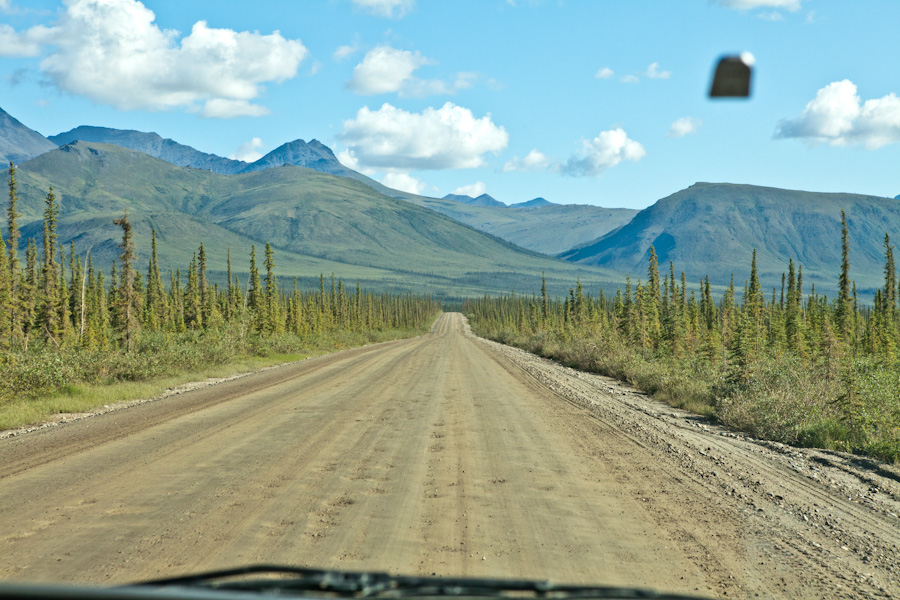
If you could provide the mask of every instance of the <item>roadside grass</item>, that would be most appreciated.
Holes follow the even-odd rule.
[[[70,354],[58,361],[56,355],[37,353],[31,357],[34,361],[23,369],[21,356],[16,369],[12,366],[15,361],[8,356],[0,364],[0,380],[7,378],[6,390],[0,389],[0,431],[38,425],[65,414],[89,412],[116,403],[155,398],[169,389],[193,382],[201,382],[211,378],[223,378],[369,344],[416,336],[427,332],[432,322],[421,329],[403,329],[367,332],[336,331],[324,336],[283,336],[278,339],[259,339],[241,346],[227,336],[215,336],[199,341],[192,336],[163,346],[157,339],[145,339],[142,353],[115,355],[117,371],[106,362],[92,360],[91,355],[78,357],[79,350],[70,350]],[[33,371],[42,371],[42,377],[35,377],[30,390],[21,386],[12,394],[9,378]],[[185,345],[194,345],[190,352],[192,360],[181,363],[166,360],[174,356],[184,356]]]
[[[710,418],[726,426],[760,439],[775,441],[799,447],[812,447],[871,456],[889,462],[900,463],[900,362],[885,363],[869,358],[856,359],[845,368],[847,375],[842,378],[834,375],[833,367],[822,363],[810,364],[792,356],[761,357],[753,367],[752,376],[740,384],[733,383],[725,366],[711,364],[698,355],[675,357],[643,354],[624,344],[607,343],[597,338],[561,335],[546,331],[524,334],[505,329],[491,331],[473,322],[473,328],[478,335],[554,360],[566,366],[603,375],[623,381],[671,406]]]

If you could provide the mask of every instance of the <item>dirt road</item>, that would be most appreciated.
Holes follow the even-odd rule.
[[[608,379],[580,373],[470,335],[460,314],[445,314],[429,335],[320,357],[139,406],[0,441],[0,579],[116,583],[259,562],[424,574],[522,577],[635,586],[726,597],[865,597],[900,594],[900,475],[896,469],[836,455],[756,443],[649,400]]]

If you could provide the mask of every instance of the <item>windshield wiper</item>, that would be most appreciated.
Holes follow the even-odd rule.
[[[170,590],[199,589],[325,598],[403,598],[420,597],[543,598],[571,599],[588,598],[647,598],[680,600],[698,600],[697,596],[667,594],[644,589],[602,586],[562,585],[546,581],[505,579],[442,577],[401,576],[378,572],[354,572],[271,565],[254,565],[240,568],[207,572],[188,576],[141,582],[133,586]]]

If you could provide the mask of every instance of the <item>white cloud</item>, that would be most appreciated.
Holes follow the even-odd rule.
[[[900,141],[900,99],[894,93],[862,103],[855,84],[847,79],[831,83],[818,91],[816,97],[808,103],[799,117],[782,120],[778,123],[774,137],[778,139],[791,138],[805,139],[811,143],[826,143],[833,146],[861,144],[872,150]]]
[[[203,117],[210,118],[221,118],[226,119],[247,116],[257,117],[269,114],[269,109],[261,105],[251,103],[245,100],[236,100],[221,98],[213,98],[205,102],[202,108],[199,112]]]
[[[475,198],[485,193],[486,193],[486,185],[480,181],[475,182],[475,183],[458,187],[452,193],[456,195],[466,195]]]
[[[343,45],[337,48],[333,55],[333,59],[337,61],[341,61],[347,59],[358,51],[358,46],[355,42],[353,45]]]
[[[299,40],[287,40],[277,31],[269,35],[209,27],[205,21],[195,22],[189,35],[181,37],[177,31],[160,29],[155,23],[155,13],[136,0],[65,0],[65,11],[55,25],[42,31],[34,28],[21,35],[38,35],[42,44],[56,48],[40,63],[43,72],[59,89],[125,110],[160,110],[183,108],[208,116],[222,117],[265,114],[266,108],[250,103],[262,93],[261,83],[280,82],[295,76],[308,51]]]
[[[429,64],[429,60],[419,53],[396,49],[389,46],[379,46],[367,53],[362,62],[355,67],[352,78],[348,84],[349,88],[356,93],[366,95],[397,92],[412,81],[414,71],[424,65]]]
[[[571,157],[561,169],[564,174],[575,176],[597,176],[625,160],[636,162],[643,158],[646,154],[644,147],[639,143],[629,138],[623,129],[605,130],[592,140],[582,140],[582,151],[576,156]]]
[[[342,165],[371,177],[375,176],[376,173],[374,169],[366,168],[360,165],[358,160],[351,149],[344,149],[336,154],[339,161]]]
[[[388,46],[378,46],[366,54],[361,63],[354,68],[353,75],[347,85],[350,90],[361,95],[371,95],[387,93],[397,93],[402,97],[422,97],[438,94],[452,94],[458,90],[471,88],[474,80],[479,76],[475,73],[465,72],[458,73],[455,81],[451,83],[433,79],[418,79],[413,73],[422,66],[436,64],[418,52],[401,50]]]
[[[37,26],[25,31],[21,33],[15,31],[14,28],[6,24],[0,24],[0,56],[36,56],[40,54],[43,46],[50,38],[50,30],[43,26]]]
[[[227,158],[238,160],[250,163],[259,159],[264,155],[258,150],[264,146],[261,138],[255,137],[239,146],[237,150]]]
[[[415,7],[416,0],[352,0],[354,5],[373,15],[388,18],[401,18]]]
[[[669,79],[671,75],[671,71],[664,71],[660,69],[658,62],[652,62],[648,67],[645,74],[648,78],[655,79]]]
[[[367,107],[360,108],[356,117],[343,123],[343,132],[339,137],[361,166],[372,168],[415,169],[440,169],[475,168],[484,165],[483,154],[499,152],[508,145],[508,134],[504,128],[493,123],[489,114],[477,119],[469,109],[448,102],[438,109],[430,107],[419,113],[411,113],[386,103],[378,110],[371,110]]]
[[[359,171],[360,166],[358,161],[355,156],[351,151],[345,149],[339,152],[338,152],[336,156],[341,164],[351,169]]]
[[[404,172],[389,172],[381,179],[381,183],[388,187],[414,194],[421,195],[427,188],[427,184],[419,180]]]
[[[547,168],[550,164],[550,159],[536,149],[532,149],[524,158],[515,157],[505,163],[502,169],[503,172],[520,171],[539,171]]]
[[[666,137],[679,138],[696,132],[702,124],[702,120],[691,117],[682,117],[673,122]]]
[[[630,74],[623,76],[620,80],[621,82],[630,84],[637,83],[639,82],[639,78],[635,75]]]
[[[614,71],[608,67],[604,67],[600,69],[595,73],[595,78],[602,79],[608,79],[614,75]]]
[[[718,0],[718,3],[724,7],[739,10],[750,10],[760,8],[778,8],[793,11],[798,11],[801,7],[802,0]]]

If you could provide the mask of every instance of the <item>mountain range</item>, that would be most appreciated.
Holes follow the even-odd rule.
[[[0,109],[0,157],[23,163],[21,188],[31,203],[31,227],[39,226],[40,200],[51,183],[64,197],[64,223],[70,239],[98,244],[94,251],[115,256],[115,233],[94,234],[89,227],[106,222],[125,206],[134,211],[138,232],[147,235],[154,222],[171,237],[193,242],[190,230],[234,247],[270,240],[288,254],[281,258],[302,274],[343,269],[364,280],[401,282],[406,273],[425,278],[433,289],[528,289],[513,275],[519,267],[533,283],[540,265],[563,290],[564,279],[581,268],[585,278],[597,282],[611,278],[645,277],[650,246],[654,245],[663,267],[670,260],[694,282],[708,274],[715,284],[724,285],[733,274],[738,285],[748,277],[751,252],[757,250],[759,272],[766,286],[778,285],[790,258],[803,265],[805,281],[825,290],[834,290],[840,266],[840,210],[845,210],[849,219],[851,275],[865,294],[881,284],[885,232],[895,240],[900,236],[900,200],[852,194],[829,194],[725,183],[699,183],[669,196],[641,211],[582,205],[557,205],[540,198],[509,206],[489,196],[450,195],[435,199],[392,189],[341,164],[330,149],[316,140],[287,142],[255,162],[248,163],[207,154],[155,134],[84,126],[46,139]],[[178,241],[171,260],[182,265],[193,248]],[[569,267],[522,250],[555,255],[577,265]],[[78,169],[63,156],[78,156],[83,168]],[[471,238],[475,229],[497,236]],[[333,211],[325,198],[340,198]],[[466,258],[477,247],[480,259]],[[438,222],[433,212],[450,218]],[[463,229],[446,230],[451,222]],[[221,178],[247,178],[226,183]],[[84,143],[82,137],[104,143]]]
[[[820,289],[834,290],[841,267],[841,209],[846,212],[848,222],[851,276],[863,290],[872,290],[883,283],[885,233],[895,241],[900,240],[900,201],[888,198],[839,193],[817,193],[748,185],[721,183],[698,183],[665,198],[637,214],[628,224],[589,243],[561,254],[562,258],[583,264],[596,265],[646,278],[650,245],[654,246],[661,266],[673,260],[677,273],[684,269],[689,280],[696,282],[707,274],[714,283],[726,284],[733,273],[739,286],[749,276],[752,251],[757,250],[757,266],[760,278],[770,286],[778,284],[790,258],[802,265],[806,285],[815,282]]]
[[[135,150],[176,165],[206,170],[220,174],[248,173],[286,165],[299,166],[360,181],[382,194],[407,201],[439,212],[477,229],[490,233],[532,251],[553,255],[585,242],[624,224],[636,211],[629,209],[609,209],[588,205],[568,205],[579,207],[542,213],[506,212],[507,205],[485,194],[475,198],[463,195],[449,195],[443,200],[425,197],[390,188],[342,164],[328,147],[314,139],[308,142],[299,139],[283,144],[251,164],[202,152],[154,133],[89,126],[81,126],[47,139],[61,147],[76,140],[112,144]],[[510,208],[556,206],[540,197]],[[495,210],[468,210],[467,206],[488,207]]]
[[[89,250],[99,265],[107,265],[118,256],[121,232],[111,221],[129,211],[142,260],[146,262],[152,228],[158,233],[161,266],[184,269],[202,241],[205,246],[212,270],[224,271],[227,249],[233,253],[236,272],[247,273],[247,253],[254,244],[259,258],[267,241],[275,248],[279,273],[310,278],[329,273],[379,289],[416,289],[455,296],[514,290],[529,292],[540,287],[541,273],[546,273],[550,285],[563,294],[578,276],[590,285],[609,283],[616,277],[600,268],[569,263],[527,251],[433,211],[381,194],[359,181],[294,166],[230,175],[178,166],[121,146],[75,141],[17,166],[23,238],[40,235],[44,199],[51,184],[60,201],[59,234],[62,244],[74,243],[76,252],[83,255]]]

